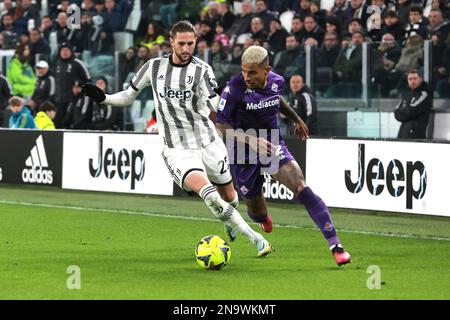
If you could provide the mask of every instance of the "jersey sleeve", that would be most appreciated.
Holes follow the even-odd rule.
[[[232,82],[229,82],[223,91],[220,99],[216,118],[216,122],[227,124],[233,126],[235,121],[233,120],[235,111],[237,107],[239,99],[238,98],[240,95],[238,89],[234,86],[233,86]]]
[[[215,91],[214,91],[218,86],[214,73],[211,67],[208,65],[206,68],[205,72],[204,72],[199,84],[200,92],[202,96],[205,100],[208,100],[213,98],[217,95]]]
[[[138,95],[146,86],[151,85],[152,63],[153,60],[149,60],[141,67],[135,75],[130,82],[130,86],[125,90],[116,93],[111,95],[106,95],[106,99],[101,103],[114,106],[126,106],[131,105]]]

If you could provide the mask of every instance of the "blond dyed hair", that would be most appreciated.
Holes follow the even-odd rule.
[[[242,56],[242,63],[245,64],[258,64],[267,63],[267,65],[269,61],[268,57],[268,53],[266,49],[260,46],[250,46],[250,47],[246,49]]]

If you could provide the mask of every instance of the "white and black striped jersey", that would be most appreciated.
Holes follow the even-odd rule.
[[[153,97],[155,104],[159,133],[163,135],[165,145],[170,148],[198,149],[204,147],[218,138],[214,124],[209,119],[211,105],[209,100],[217,95],[214,91],[217,85],[212,67],[194,56],[189,63],[182,65],[174,65],[170,54],[162,57],[150,59],[140,69],[131,81],[128,90],[111,95],[107,95],[103,103],[114,105],[129,105],[145,86],[151,85],[153,90]]]

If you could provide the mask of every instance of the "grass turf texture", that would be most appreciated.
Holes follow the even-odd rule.
[[[71,191],[48,188],[17,187],[1,185],[0,191],[0,299],[294,299],[450,299],[450,219],[399,214],[382,214],[333,209],[332,214],[342,242],[353,256],[352,264],[339,268],[335,263],[320,232],[315,229],[302,205],[269,204],[270,212],[276,226],[273,233],[266,236],[276,249],[275,253],[264,259],[257,258],[255,248],[241,234],[236,243],[231,243],[232,255],[230,264],[221,271],[203,270],[198,266],[193,253],[197,240],[209,234],[216,234],[224,238],[222,223],[216,220],[200,200],[195,198],[152,197]],[[68,278],[67,268],[72,265],[79,266],[81,271],[81,290],[70,290],[65,286]],[[367,289],[367,268],[372,265],[380,266],[381,273],[381,290]]]

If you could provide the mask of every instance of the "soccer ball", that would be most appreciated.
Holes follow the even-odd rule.
[[[229,263],[231,255],[231,249],[227,242],[218,236],[216,235],[210,235],[201,239],[198,243],[195,249],[195,254],[198,264],[202,267],[206,269],[218,270],[224,267]]]

